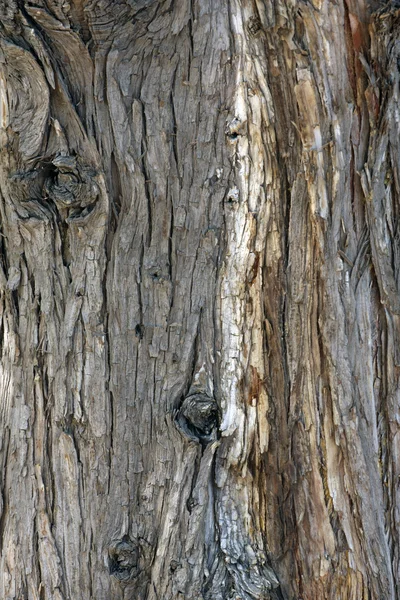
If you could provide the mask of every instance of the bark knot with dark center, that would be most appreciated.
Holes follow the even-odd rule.
[[[127,582],[138,576],[141,571],[140,560],[140,549],[139,544],[135,541],[131,540],[128,536],[124,536],[123,538],[112,543],[109,547],[109,573],[120,582]]]
[[[69,211],[68,217],[69,219],[87,215],[94,206],[100,192],[99,188],[95,180],[95,171],[90,167],[81,163],[79,159],[73,156],[59,155],[52,160],[53,171],[51,176],[46,180],[44,189],[46,196],[54,202],[58,209],[74,209]]]
[[[207,444],[218,439],[219,413],[219,408],[214,398],[199,393],[191,395],[185,398],[177,414],[176,421],[178,427],[185,436],[195,441],[199,441],[203,444]]]

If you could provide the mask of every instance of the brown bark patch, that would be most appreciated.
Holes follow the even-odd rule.
[[[253,399],[258,399],[260,392],[262,384],[263,383],[256,368],[251,365],[250,368],[250,383],[249,390],[247,398],[247,402],[251,405],[253,403]]]
[[[255,251],[254,255],[255,255],[253,264],[248,275],[248,284],[251,285],[253,284],[257,276],[259,268],[260,258],[260,253]]]

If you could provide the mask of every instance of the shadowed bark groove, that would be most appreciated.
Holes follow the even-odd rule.
[[[400,172],[399,130],[400,14],[396,2],[256,0],[4,0],[0,7],[0,469],[0,599],[23,600],[400,600],[399,480],[400,254],[399,214]]]

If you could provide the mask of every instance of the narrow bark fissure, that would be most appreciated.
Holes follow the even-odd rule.
[[[169,279],[171,282],[171,294],[170,292],[171,300],[170,305],[172,308],[172,304],[175,292],[175,280],[173,270],[173,265],[175,264],[174,255],[173,241],[174,221],[174,208],[173,203],[171,200],[170,211],[170,219],[168,237],[168,257],[167,261],[168,275]],[[169,195],[169,187],[167,183],[167,198]]]
[[[144,258],[145,248],[144,243],[141,243],[141,249],[140,253],[138,269],[137,286],[137,294],[139,310],[139,321],[135,329],[140,340],[144,337],[146,330],[146,325],[143,320],[144,314],[143,300],[142,293],[143,269]]]
[[[151,189],[152,181],[149,175],[146,165],[146,156],[147,150],[146,146],[147,134],[146,117],[145,106],[143,106],[143,132],[141,149],[142,155],[142,162],[141,166],[144,176],[144,185],[145,193],[147,201],[148,219],[148,229],[146,233],[147,245],[150,246],[152,238],[152,220],[153,216],[152,201],[152,194]]]
[[[42,464],[46,465],[45,481],[46,485],[46,501],[49,513],[49,517],[52,524],[54,524],[54,519],[56,508],[57,497],[56,496],[56,489],[54,473],[52,466],[54,464],[53,457],[53,450],[51,437],[48,430],[45,437],[45,443],[43,449],[43,455],[36,458],[37,464],[43,463]],[[45,419],[46,426],[49,430],[49,418]]]
[[[171,86],[172,90],[170,95],[169,102],[171,108],[172,124],[170,135],[172,151],[176,166],[177,172],[178,172],[179,159],[178,157],[179,155],[177,145],[178,128],[177,123],[174,104],[173,91],[175,89],[175,85],[177,74],[177,69],[175,69],[172,79],[172,83]]]
[[[3,319],[1,316],[0,325],[0,362],[3,358],[3,354],[4,342],[5,331],[3,323]],[[4,306],[1,307],[1,312],[3,312],[4,308]]]
[[[122,208],[123,198],[122,194],[121,179],[118,163],[114,153],[112,151],[110,159],[111,164],[110,171],[110,184],[112,188],[111,200],[112,206],[112,214],[114,218],[110,217],[110,230],[114,232],[117,227],[118,223],[118,218]]]
[[[0,511],[0,552],[4,552],[4,533],[6,525],[8,513],[8,497],[6,486],[8,479],[8,464],[9,448],[10,432],[8,428],[2,432],[1,445],[2,459],[2,483],[0,489],[0,498],[1,502]]]

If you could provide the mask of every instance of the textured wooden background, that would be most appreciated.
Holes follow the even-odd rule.
[[[0,533],[0,599],[13,600],[399,600],[400,422],[399,399],[400,348],[399,109],[400,18],[396,3],[334,0],[1,0],[0,5]]]

